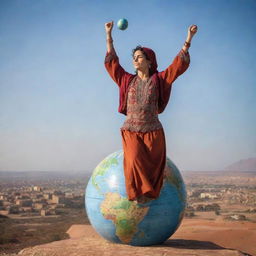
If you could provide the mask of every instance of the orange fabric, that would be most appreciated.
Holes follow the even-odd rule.
[[[139,195],[144,195],[151,198],[156,198],[159,196],[160,192],[163,182],[163,178],[166,161],[166,147],[164,129],[160,129],[144,133],[142,132],[133,132],[126,130],[121,130],[122,139],[124,154],[124,160],[123,162],[125,179],[126,183],[126,189],[129,200],[135,200]]]

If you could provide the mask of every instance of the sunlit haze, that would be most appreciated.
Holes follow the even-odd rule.
[[[104,23],[113,20],[116,24],[119,18],[126,18],[129,23],[128,29],[124,31],[113,28],[114,44],[122,66],[130,73],[134,73],[131,55],[132,49],[139,45],[152,48],[156,53],[160,72],[167,67],[182,47],[187,35],[187,29],[192,24],[198,25],[198,32],[193,39],[190,48],[191,61],[189,69],[174,82],[170,102],[159,118],[164,128],[167,145],[167,154],[181,170],[220,170],[232,163],[242,159],[256,156],[256,85],[255,81],[256,1],[252,0],[221,0],[171,1],[167,0],[117,1],[78,1],[48,1],[18,1],[1,0],[0,5],[0,171],[85,171],[90,173],[102,159],[113,152],[122,148],[120,129],[125,119],[124,115],[118,113],[118,89],[105,70],[104,61],[106,46]]]

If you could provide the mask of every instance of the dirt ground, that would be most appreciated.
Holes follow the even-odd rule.
[[[139,247],[135,247],[124,245],[119,245],[110,243],[101,238],[93,229],[90,225],[74,225],[66,232],[70,235],[70,239],[59,241],[22,250],[18,255],[26,256],[30,255],[39,256],[66,255],[79,256],[88,255],[92,256],[123,255],[127,255],[168,256],[180,256],[184,255],[189,256],[212,256],[236,256],[249,255],[256,256],[256,223],[247,222],[223,221],[221,218],[213,220],[192,219],[186,218],[173,236],[162,245],[157,246]]]
[[[192,219],[184,219],[180,227],[176,232],[171,238],[174,239],[188,239],[202,241],[208,241],[225,248],[236,249],[249,254],[256,256],[256,223],[249,222],[245,221],[223,221],[221,217],[214,220]]]

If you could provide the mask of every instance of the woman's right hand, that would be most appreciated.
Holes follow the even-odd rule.
[[[192,38],[197,32],[197,28],[198,30],[197,25],[191,25],[188,30],[188,36]]]
[[[105,29],[107,34],[111,34],[111,33],[113,26],[113,21],[105,23]]]

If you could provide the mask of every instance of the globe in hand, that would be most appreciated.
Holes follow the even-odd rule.
[[[123,19],[119,19],[117,23],[117,25],[120,30],[124,30],[127,29],[128,25],[128,21],[126,19],[122,18]]]

